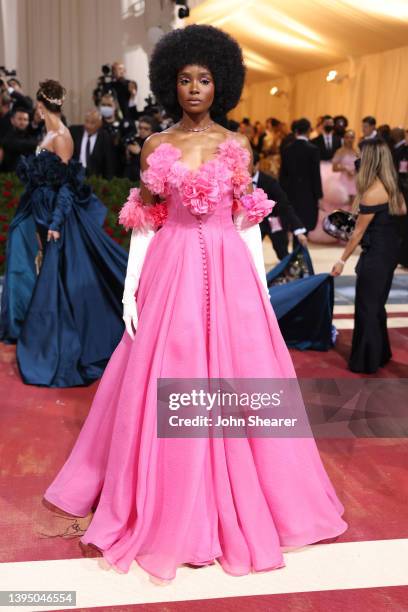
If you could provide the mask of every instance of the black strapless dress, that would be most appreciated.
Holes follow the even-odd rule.
[[[394,272],[397,265],[400,239],[395,215],[389,215],[388,203],[371,206],[360,204],[359,214],[376,214],[366,230],[361,241],[362,252],[357,263],[355,270],[357,276],[355,302],[355,315],[351,354],[349,360],[349,369],[354,372],[373,373],[388,362],[392,356],[387,329],[387,317],[385,306],[391,286]]]

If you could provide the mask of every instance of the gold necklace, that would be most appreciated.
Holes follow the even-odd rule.
[[[190,128],[183,126],[181,122],[179,122],[178,126],[182,129],[186,131],[197,132],[201,132],[206,130],[214,124],[214,121],[211,121],[208,125],[203,128]]]

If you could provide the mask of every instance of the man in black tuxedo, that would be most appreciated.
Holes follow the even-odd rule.
[[[282,260],[288,253],[288,231],[292,231],[302,245],[307,246],[306,229],[290,204],[286,194],[280,186],[278,181],[270,175],[259,170],[259,161],[260,157],[258,152],[254,151],[253,156],[253,174],[252,181],[254,189],[258,187],[263,189],[267,195],[269,199],[277,202],[270,214],[261,221],[260,225],[262,240],[266,235],[270,238],[272,245],[279,260]]]
[[[311,130],[311,125],[308,119],[303,118],[294,122],[293,129],[295,136],[295,141],[282,150],[282,160],[280,172],[280,185],[287,195],[291,204],[307,231],[314,229],[318,218],[318,200],[323,197],[320,170],[320,159],[318,147],[309,142],[308,136]],[[297,240],[294,236],[294,246]]]
[[[81,162],[85,168],[87,176],[97,175],[109,180],[113,178],[115,170],[115,166],[114,151],[112,141],[108,133],[102,129],[102,118],[98,110],[94,109],[86,113],[84,125],[74,125],[69,127],[74,143],[74,152],[73,157]]]
[[[329,161],[333,158],[334,154],[342,145],[341,137],[333,131],[335,127],[333,117],[326,115],[323,118],[322,128],[323,126],[323,133],[310,141],[318,147],[321,161]]]
[[[393,145],[392,154],[400,185],[400,189],[402,190],[401,180],[403,184],[408,178],[408,144],[405,138],[405,133],[403,128],[393,128],[391,131],[391,140]]]
[[[398,182],[399,188],[408,206],[408,144],[405,138],[405,131],[401,128],[393,128],[391,131],[391,138],[393,145],[392,153],[394,163],[398,178]],[[397,221],[402,239],[400,249],[398,262],[403,266],[408,268],[408,215],[398,216]]]

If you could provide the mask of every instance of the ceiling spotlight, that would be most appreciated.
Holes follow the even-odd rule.
[[[288,96],[288,92],[285,91],[280,89],[276,86],[274,86],[270,89],[270,93],[272,96],[279,97],[284,96]]]
[[[334,83],[338,84],[340,83],[350,75],[346,74],[342,74],[338,73],[339,72],[335,70],[331,70],[327,73],[326,77],[326,81],[330,83]]]

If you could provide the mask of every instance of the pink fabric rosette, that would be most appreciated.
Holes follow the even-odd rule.
[[[167,218],[167,206],[165,201],[155,204],[148,204],[144,203],[141,197],[139,188],[132,188],[129,193],[128,199],[119,212],[119,223],[127,229],[138,229],[143,232],[153,229],[155,231],[164,224]]]
[[[220,152],[228,168],[233,171],[232,181],[234,198],[239,198],[246,190],[251,181],[251,177],[249,173],[248,168],[250,157],[249,151],[242,146],[237,140],[232,139],[228,139],[220,144],[219,147]]]
[[[217,205],[221,196],[218,182],[216,178],[212,173],[210,167],[206,168],[202,167],[198,173],[190,172],[184,178],[181,188],[182,202],[190,211],[193,214],[199,215],[213,212]]]
[[[181,151],[168,143],[162,143],[150,154],[147,156],[146,160],[148,167],[146,170],[141,172],[141,179],[149,190],[152,193],[160,195],[169,195],[169,191],[170,187],[168,179],[172,166],[181,156]]]
[[[247,219],[250,224],[260,223],[272,210],[276,203],[274,200],[268,200],[267,194],[265,192],[262,188],[255,188],[253,192],[245,195],[240,198],[241,205]]]

